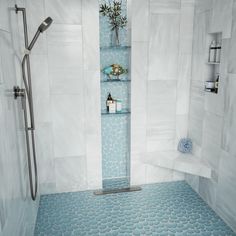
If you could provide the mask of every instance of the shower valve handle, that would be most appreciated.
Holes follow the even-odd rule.
[[[19,97],[25,97],[25,89],[22,89],[18,86],[14,86],[13,89],[13,91],[15,99],[17,99]]]

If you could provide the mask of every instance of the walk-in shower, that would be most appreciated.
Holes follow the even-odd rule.
[[[24,54],[21,65],[22,71],[22,76],[24,84],[24,88],[22,89],[17,86],[13,87],[16,100],[20,96],[22,100],[22,105],[24,112],[25,131],[26,137],[27,152],[28,164],[29,177],[31,196],[32,200],[35,200],[37,195],[38,181],[37,166],[34,134],[35,128],[34,115],[33,104],[32,87],[31,74],[30,63],[30,59],[29,55],[35,44],[40,34],[47,30],[51,24],[53,20],[49,17],[44,20],[40,25],[31,42],[29,44],[28,37],[27,21],[26,14],[26,8],[20,8],[15,4],[15,12],[18,13],[19,11],[22,12],[23,20],[24,33],[25,49]],[[33,178],[31,162],[31,156],[33,156],[34,178]],[[28,116],[27,111],[29,111],[29,116],[30,126],[28,123]],[[31,141],[32,145],[30,148],[30,137],[31,135]],[[34,179],[34,184],[32,183]],[[28,102],[28,107],[27,105]]]

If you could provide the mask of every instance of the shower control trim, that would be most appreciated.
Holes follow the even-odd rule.
[[[14,98],[17,99],[19,97],[25,97],[25,89],[22,89],[18,86],[14,86],[13,88]]]

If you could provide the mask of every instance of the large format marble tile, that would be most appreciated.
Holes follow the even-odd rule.
[[[14,0],[10,0],[8,1],[4,0],[0,0],[0,29],[5,30],[10,32],[10,18],[11,12],[14,12],[13,8],[14,6]]]
[[[86,165],[85,156],[74,156],[76,157],[71,157],[59,158],[55,159],[55,163],[56,183],[56,188],[57,192],[69,192],[81,190],[86,190],[87,186]]]
[[[212,4],[213,0],[203,0],[205,1],[199,0],[195,0],[195,6],[196,12],[201,12],[208,11],[212,9]]]
[[[235,231],[236,231],[236,204],[235,200],[236,196],[236,179],[235,172],[236,160],[235,156],[233,156],[223,151],[222,153],[219,170],[219,180],[217,189],[216,206],[216,210],[220,215],[228,224],[232,226]]]
[[[0,135],[0,162],[3,169],[0,168],[1,175],[0,182],[1,189],[0,192],[0,235],[31,235],[33,232],[33,226],[35,221],[38,203],[38,197],[35,203],[31,202],[28,181],[28,173],[25,150],[24,135],[22,135],[22,125],[19,124],[19,116],[22,116],[21,102],[14,100],[12,88],[16,83],[15,67],[13,53],[13,46],[10,33],[4,31],[0,31],[0,48],[2,60],[0,66],[0,71],[2,71],[2,82],[0,89],[0,128],[1,126]]]
[[[39,182],[42,183],[53,183],[55,180],[55,174],[53,158],[54,157],[53,152],[52,127],[51,123],[40,123],[42,124],[37,124],[36,135],[37,151],[38,167],[39,177]]]
[[[156,13],[166,14],[175,13],[179,13],[181,6],[181,0],[150,0],[150,12],[153,13],[158,14]]]
[[[228,68],[228,72],[231,73],[235,74],[236,72],[236,46],[235,42],[236,38],[236,4],[234,1],[233,8],[233,17],[232,30],[232,34],[230,44],[230,50],[228,56],[229,63]]]
[[[233,0],[223,0],[225,1],[217,0],[213,0],[212,4],[213,8],[211,22],[211,32],[222,32],[222,37],[225,38],[229,38],[231,37],[232,21],[232,14]]]
[[[54,21],[55,23],[60,24],[82,24],[82,1],[80,0],[70,0],[69,5],[66,0],[45,0],[45,4],[46,14],[50,16]]]
[[[176,103],[177,105],[176,110],[176,114],[187,114],[189,110],[190,87],[191,81],[191,61],[192,57],[191,54],[185,55],[187,54],[183,54],[179,56],[179,68],[177,84],[177,92],[176,99],[177,99]]]
[[[83,87],[82,69],[83,69],[82,31],[81,26],[71,25],[55,25],[48,34],[48,58],[49,78],[51,82],[51,92],[54,94],[73,94],[80,93]]]
[[[178,57],[179,33],[180,16],[177,14],[170,15],[166,14],[153,14],[151,17],[150,27],[150,32],[149,55],[149,73],[148,80],[175,80],[177,76],[178,70],[178,63],[177,65]]]
[[[52,95],[52,107],[53,129],[54,153],[56,157],[75,156],[79,156],[85,154],[84,123],[85,125],[83,97],[80,95]]]
[[[186,0],[184,1],[182,0],[181,3],[181,8],[180,15],[181,13],[180,20],[180,44],[179,49],[181,53],[186,53],[191,54],[192,52],[193,37],[193,33],[194,13],[194,1],[190,0]]]
[[[88,0],[86,1],[82,1],[82,6],[83,12],[82,16],[83,28],[83,65],[84,69],[89,70],[97,70],[100,68],[99,45],[99,20],[98,1]]]
[[[132,18],[132,41],[135,42],[147,42],[149,39],[149,0],[135,0],[137,1],[132,1],[132,6],[131,10]],[[133,47],[133,42],[132,45]]]
[[[200,177],[199,180],[199,193],[202,198],[214,209],[215,209],[216,199],[216,190],[217,186],[215,182],[214,182],[210,179],[205,179],[207,178]]]
[[[236,149],[235,145],[234,138],[236,135],[236,119],[235,106],[236,98],[235,94],[236,82],[236,75],[234,74],[229,74],[228,78],[228,82],[226,86],[226,92],[225,109],[224,124],[222,140],[222,146],[224,150],[235,156],[236,154]]]

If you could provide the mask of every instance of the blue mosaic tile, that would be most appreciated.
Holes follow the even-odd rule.
[[[84,236],[88,235],[95,236],[99,235],[106,236],[128,236],[141,235],[145,236],[150,235],[161,235],[165,236],[169,235],[182,236],[206,236],[210,235],[223,236],[234,236],[236,235],[196,193],[191,188],[186,182],[175,182],[147,185],[142,187],[142,191],[136,192],[113,194],[109,195],[95,196],[92,191],[46,195],[41,197],[37,220],[35,230],[35,236]]]
[[[116,189],[120,189],[130,187],[130,183],[129,178],[125,177],[126,178],[121,178],[105,179],[103,181],[103,189],[105,190]]]
[[[122,177],[127,176],[127,171],[129,159],[129,127],[130,115],[106,115],[102,117],[102,131],[101,129],[102,137],[102,173],[103,179]]]
[[[115,178],[114,183],[118,177],[119,178],[129,176],[130,162],[129,164],[130,148],[130,114],[119,115],[110,115],[102,116],[102,174],[103,180],[113,178]],[[124,68],[129,70],[130,58],[130,47],[112,47],[112,33],[108,18],[100,15],[100,65],[102,69],[113,64],[119,64]],[[130,110],[130,83],[101,83],[101,109],[102,111],[106,110],[106,101],[109,91],[113,98],[122,100],[122,108],[125,109]],[[127,46],[128,44],[127,29],[120,29],[119,33],[120,45]],[[127,4],[126,0],[122,0],[122,14],[126,16]],[[130,73],[120,76],[120,79],[130,79]],[[100,4],[104,3],[108,4],[113,1],[108,0],[99,0]],[[105,81],[108,77],[101,73],[101,79]]]

